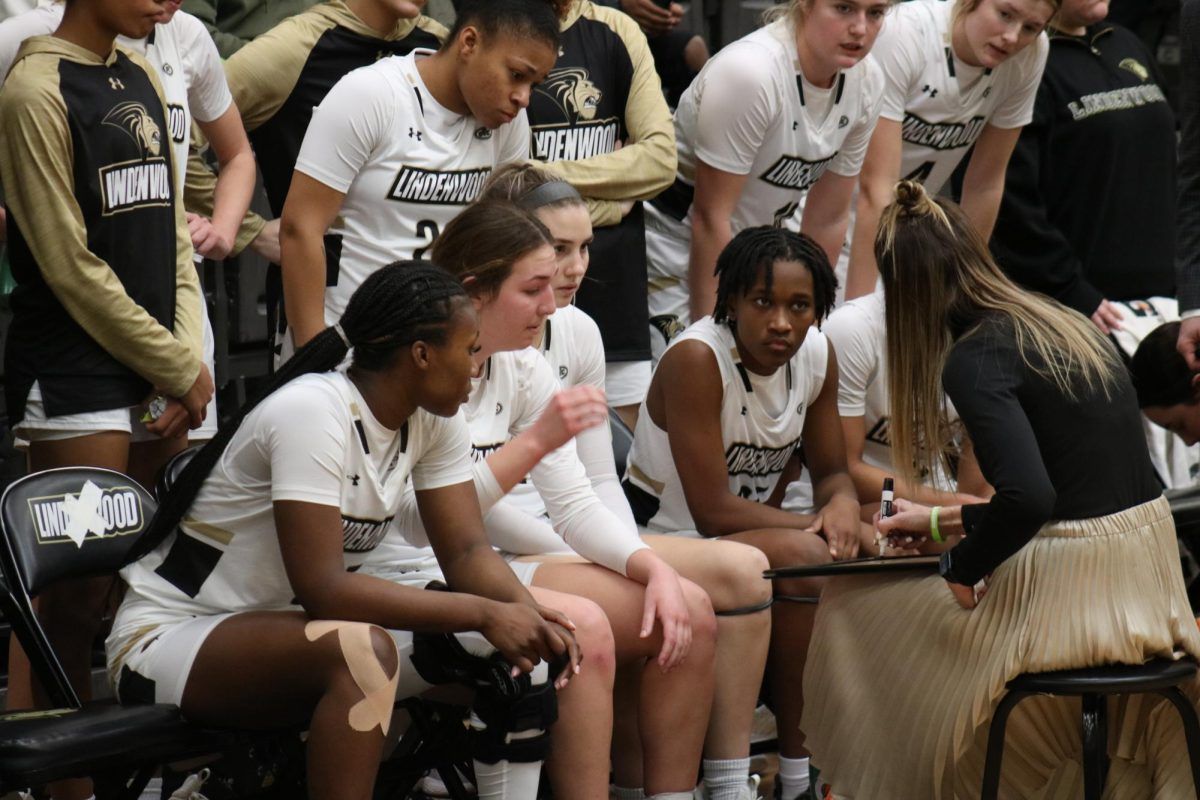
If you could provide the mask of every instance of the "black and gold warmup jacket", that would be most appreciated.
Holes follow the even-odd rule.
[[[574,186],[587,200],[595,230],[588,275],[578,293],[577,304],[599,324],[608,361],[644,361],[650,358],[644,220],[640,202],[623,218],[619,206],[620,201],[652,199],[673,182],[677,162],[673,123],[644,33],[631,18],[619,11],[584,0],[576,0],[563,23],[560,55],[547,80],[535,88],[528,111],[532,135],[532,155]]]
[[[0,180],[7,193],[9,257],[17,284],[12,296],[13,319],[5,348],[6,400],[11,422],[22,419],[29,389],[35,380],[40,384],[47,415],[55,416],[136,405],[155,387],[173,396],[184,395],[199,374],[201,343],[200,295],[183,208],[175,194],[165,101],[149,66],[141,57],[115,48],[107,59],[62,40],[43,35],[26,41],[0,92]]]

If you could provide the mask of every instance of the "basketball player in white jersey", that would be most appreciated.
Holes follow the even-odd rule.
[[[883,80],[876,64],[867,58],[889,7],[889,0],[794,0],[774,13],[774,21],[721,50],[705,66],[683,96],[675,114],[679,164],[676,183],[651,204],[647,213],[647,246],[652,339],[658,355],[677,331],[711,311],[715,296],[714,266],[718,255],[737,230],[768,223],[809,233],[834,259],[842,246],[852,194],[878,112]]]
[[[691,798],[713,692],[713,652],[716,629],[711,603],[703,589],[682,578],[638,538],[637,531],[606,506],[597,495],[571,441],[549,453],[529,437],[534,425],[565,395],[592,396],[577,411],[599,423],[608,417],[602,394],[593,388],[578,387],[562,392],[544,357],[531,347],[555,306],[551,280],[557,268],[551,236],[536,218],[508,202],[482,200],[470,206],[445,229],[431,252],[432,259],[463,279],[480,315],[480,368],[464,410],[471,430],[472,448],[477,461],[528,456],[525,471],[547,507],[548,524],[506,504],[496,504],[484,517],[492,544],[525,538],[530,527],[542,527],[541,538],[557,537],[591,564],[512,563],[519,576],[534,587],[582,596],[600,605],[611,623],[618,665],[638,665],[644,687],[637,717],[648,739],[644,752],[645,791],[649,797]],[[590,729],[591,738],[556,742],[550,770],[563,769],[575,778],[569,797],[606,797],[609,765],[595,754],[607,752],[612,725],[611,694],[596,705],[595,719],[605,722]],[[399,546],[390,535],[365,568],[377,574],[405,568],[422,571],[429,556]],[[417,527],[402,519],[398,527],[412,539]],[[564,758],[563,747],[578,755]]]
[[[953,478],[941,472],[927,476],[923,483],[910,484],[897,474],[892,461],[889,433],[889,409],[886,366],[886,334],[882,290],[848,301],[834,310],[821,329],[838,356],[838,408],[847,450],[848,469],[857,491],[864,521],[870,522],[878,507],[883,479],[891,477],[895,482],[895,496],[928,505],[946,505],[983,502],[981,496],[990,494],[965,434],[956,431],[956,454],[957,470]],[[790,510],[811,510],[811,485],[806,474],[788,487],[783,507]]]
[[[859,506],[847,468],[836,404],[837,370],[834,352],[816,326],[833,304],[835,280],[824,249],[809,237],[769,225],[739,231],[717,260],[718,298],[713,315],[694,323],[664,352],[640,415],[623,483],[637,522],[652,532],[724,538],[758,547],[775,567],[853,558],[871,533],[859,520]],[[803,700],[801,678],[815,607],[810,603],[778,602],[785,598],[816,598],[819,582],[777,581],[768,669],[772,702],[778,723],[783,796],[792,800],[808,788],[808,762],[799,723]],[[818,510],[814,516],[789,513],[778,508],[785,486],[798,473],[801,442],[806,468],[812,471]]]
[[[198,18],[179,10],[178,0],[167,1],[150,36],[141,39],[117,38],[117,44],[144,56],[155,69],[167,103],[169,131],[165,132],[171,141],[176,184],[179,195],[183,198],[192,126],[194,120],[214,150],[220,167],[212,219],[189,212],[186,217],[197,257],[223,259],[232,251],[249,204],[255,181],[254,157],[227,84],[221,61],[210,36]],[[65,2],[51,2],[0,23],[0,76],[6,75],[21,43],[29,37],[53,32],[62,20]],[[131,461],[131,475],[150,486],[162,461],[183,445],[173,444],[168,452],[152,454],[141,468]],[[206,441],[216,433],[218,420],[214,396],[202,425],[188,434],[189,441]],[[214,341],[206,304],[202,304],[204,319],[204,358],[211,374],[214,369]],[[163,447],[161,443],[143,432],[135,431],[134,441],[140,449]]]
[[[519,799],[535,797],[547,717],[506,711],[517,698],[551,691],[543,662],[569,655],[568,674],[579,664],[566,616],[539,606],[484,541],[467,452],[469,437],[459,409],[468,392],[479,322],[459,282],[438,268],[402,261],[376,271],[351,299],[340,325],[324,330],[277,374],[270,395],[244,408],[188,465],[141,543],[148,553],[122,571],[129,588],[107,644],[111,676],[122,703],[171,702],[200,724],[256,728],[308,724],[307,787],[311,800],[368,800],[397,695],[410,695],[460,666],[422,648],[433,646],[424,638],[401,637],[402,659],[385,629],[478,633],[459,642],[463,649],[483,654],[499,651],[512,682],[479,681],[471,725],[480,797]],[[426,528],[452,585],[478,595],[426,591],[351,572],[382,539],[411,480]],[[355,355],[348,370],[330,372],[352,347]]]
[[[559,37],[557,6],[551,0],[477,0],[463,4],[454,28],[438,52],[418,49],[406,56],[384,59],[342,77],[317,108],[305,135],[281,221],[282,275],[290,339],[297,347],[340,317],[348,297],[369,273],[398,258],[423,259],[441,229],[474,198],[495,165],[529,156],[529,127],[525,112],[533,85],[542,80],[555,62]],[[283,355],[289,354],[285,336]]]
[[[648,535],[642,539],[683,576],[699,584],[708,593],[718,617],[715,698],[704,749],[705,791],[712,800],[743,797],[748,790],[750,728],[765,664],[769,633],[770,585],[761,578],[768,561],[759,550],[732,542],[704,542],[674,537]],[[538,347],[562,388],[589,386],[602,393],[605,388],[605,353],[597,324],[572,302],[589,269],[592,225],[585,202],[569,184],[530,164],[501,166],[485,186],[484,199],[507,199],[534,213],[552,234],[559,267],[552,281],[557,309],[545,322]],[[615,703],[614,795],[620,800],[635,793],[641,778],[641,756],[637,722],[638,681],[625,669],[619,673]],[[618,478],[608,425],[600,425],[578,433],[574,445],[598,498],[633,529],[637,528]],[[504,541],[505,549],[522,556],[514,566],[520,571],[524,562],[564,561],[558,554],[566,547],[552,529],[523,520],[513,527],[520,537]],[[546,520],[546,507],[535,487],[527,482],[515,486],[499,506],[516,506],[535,519]],[[565,563],[551,569],[570,569]]]
[[[990,235],[1003,193],[1006,167],[1022,127],[1032,119],[1033,107],[1050,44],[1042,32],[1059,6],[1059,0],[933,0],[900,4],[889,17],[872,52],[885,77],[884,100],[863,166],[849,253],[844,252],[839,269],[845,269],[847,299],[873,292],[878,275],[873,252],[875,233],[881,213],[898,179],[920,180],[932,194],[940,191],[965,155],[974,148],[963,179],[961,203],[986,240]]]

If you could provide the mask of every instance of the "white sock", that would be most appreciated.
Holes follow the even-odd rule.
[[[501,760],[494,764],[485,764],[478,761],[474,761],[478,800],[526,800],[537,797],[542,762],[510,762],[506,760]]]
[[[750,757],[736,759],[703,759],[702,764],[703,779],[709,800],[739,800],[749,780]]]
[[[809,758],[787,758],[780,756],[779,761],[779,770],[778,775],[781,782],[783,800],[793,800],[808,790],[810,786],[809,769]]]
[[[610,800],[645,800],[645,795],[642,787],[622,787],[615,784],[610,784],[609,791]]]

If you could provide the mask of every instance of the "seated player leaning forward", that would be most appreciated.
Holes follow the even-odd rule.
[[[771,586],[762,576],[769,563],[761,550],[734,542],[647,534],[641,538],[669,565],[705,590],[716,612],[718,627],[714,700],[704,747],[704,786],[710,800],[744,797],[756,779],[749,780],[751,727],[766,661],[770,629]],[[553,235],[558,267],[552,282],[556,310],[543,324],[538,349],[563,389],[606,391],[605,350],[597,324],[572,302],[588,274],[593,230],[586,202],[572,186],[531,164],[509,164],[498,169],[485,185],[483,198],[506,199],[533,213]],[[514,568],[529,569],[523,562],[554,561],[537,569],[543,580],[552,577],[574,587],[580,566],[567,564],[569,550],[550,524],[545,503],[531,482],[522,482],[485,519],[492,542],[513,554],[521,554]],[[614,792],[619,799],[633,795],[642,784],[638,670],[626,668],[617,672],[613,765]],[[638,530],[617,474],[609,425],[600,424],[576,435],[574,446],[597,496],[632,531]],[[506,506],[520,511],[513,516],[512,535],[496,541],[502,526],[493,524]],[[555,727],[556,738],[565,726]]]
[[[898,513],[878,523],[890,538],[964,536],[941,556],[941,576],[857,575],[832,579],[822,593],[806,676],[809,699],[803,721],[813,755],[836,794],[857,798],[978,798],[989,722],[1007,681],[1019,674],[1117,663],[1139,664],[1152,657],[1200,656],[1200,638],[1183,585],[1172,517],[1150,464],[1132,386],[1113,346],[1085,317],[1042,296],[1020,290],[999,270],[969,219],[956,205],[929,197],[916,182],[902,181],[883,215],[875,251],[885,288],[894,463],[928,468],[932,454],[918,450],[916,431],[940,431],[946,423],[943,387],[974,442],[979,464],[996,493],[988,503],[935,509],[897,500]],[[1179,717],[1164,699],[1139,695],[1111,698],[1107,798],[1195,797]],[[1082,779],[1078,700],[1038,696],[1019,703],[1008,721],[1000,794],[1004,797],[1079,797]],[[1195,703],[1200,687],[1191,682],[1183,689]]]
[[[1200,374],[1189,369],[1184,358],[1177,350],[1181,321],[1173,321],[1160,326],[1144,338],[1133,355],[1130,368],[1139,406],[1151,422],[1181,437],[1189,447],[1200,441]]]
[[[422,641],[407,637],[402,660],[384,628],[433,633],[479,631],[513,668],[510,685],[484,684],[477,694],[472,726],[476,747],[480,797],[520,799],[535,796],[539,763],[496,752],[494,742],[515,737],[545,739],[540,730],[502,729],[498,720],[521,718],[511,706],[533,693],[549,704],[546,662],[570,652],[568,671],[579,662],[566,616],[537,605],[485,541],[467,453],[469,436],[459,410],[469,388],[479,322],[460,284],[440,269],[405,261],[374,272],[351,298],[340,323],[320,333],[276,374],[265,396],[246,405],[188,465],[142,541],[150,551],[121,572],[129,587],[107,642],[110,674],[122,703],[176,703],[187,718],[204,725],[257,728],[308,724],[307,783],[310,800],[369,800],[397,692],[406,697],[428,687],[424,672],[412,666]],[[479,595],[423,591],[350,571],[379,540],[395,513],[410,477],[431,540],[452,585]],[[331,372],[352,349],[354,359],[348,370]]]
[[[462,280],[480,316],[479,366],[465,408],[474,458],[493,464],[496,458],[525,460],[523,469],[545,502],[552,529],[591,564],[514,564],[523,582],[595,601],[610,619],[618,664],[637,664],[644,687],[638,715],[648,742],[644,752],[645,789],[648,796],[681,800],[693,790],[713,692],[713,652],[716,629],[711,603],[703,589],[682,578],[604,504],[593,489],[573,444],[545,449],[527,436],[549,412],[602,424],[607,416],[603,398],[594,390],[561,391],[543,356],[531,347],[555,305],[551,280],[557,268],[552,236],[536,217],[506,201],[481,200],[471,204],[446,227],[432,249],[432,258]],[[594,754],[608,752],[612,697],[605,696],[592,715],[609,721],[587,747],[579,734],[556,743],[553,771],[566,771],[567,797],[590,799],[607,795],[608,765]],[[389,534],[364,569],[382,577],[427,573],[428,555]],[[484,520],[489,537],[496,544],[498,532],[507,528],[511,537],[514,514],[519,533],[536,522],[517,509],[495,505]],[[420,525],[403,511],[395,527],[413,545],[420,545]],[[576,757],[559,761],[565,753],[581,751]]]
[[[767,226],[744,229],[733,238],[717,259],[718,299],[713,314],[690,326],[663,354],[639,417],[624,484],[636,520],[649,531],[720,537],[762,549],[772,566],[787,566],[854,557],[873,534],[859,520],[859,507],[847,467],[836,402],[838,380],[835,354],[816,326],[832,306],[836,282],[825,251],[809,236]],[[799,723],[803,703],[801,677],[815,607],[812,603],[778,602],[780,598],[817,597],[821,581],[776,581],[768,669],[770,694],[778,722],[781,758],[799,761],[807,756]],[[785,486],[799,473],[800,444],[812,473],[818,512],[814,515],[797,515],[778,508]]]

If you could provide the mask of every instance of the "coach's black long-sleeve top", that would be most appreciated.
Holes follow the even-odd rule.
[[[1099,389],[1089,389],[1080,379],[1077,400],[1069,400],[1054,383],[1026,364],[1017,346],[1011,321],[993,316],[954,344],[943,371],[943,386],[970,435],[983,475],[997,492],[990,502],[963,507],[963,522],[968,535],[952,550],[952,580],[972,585],[1025,545],[1048,521],[1090,518],[1114,513],[1154,499],[1162,492],[1150,462],[1134,390],[1124,370],[1120,368],[1109,398]],[[1029,357],[1037,366],[1036,353]]]
[[[1179,115],[1181,135],[1179,148],[1178,203],[1177,295],[1181,312],[1200,308],[1200,0],[1182,0],[1180,22],[1181,48],[1180,102]]]

